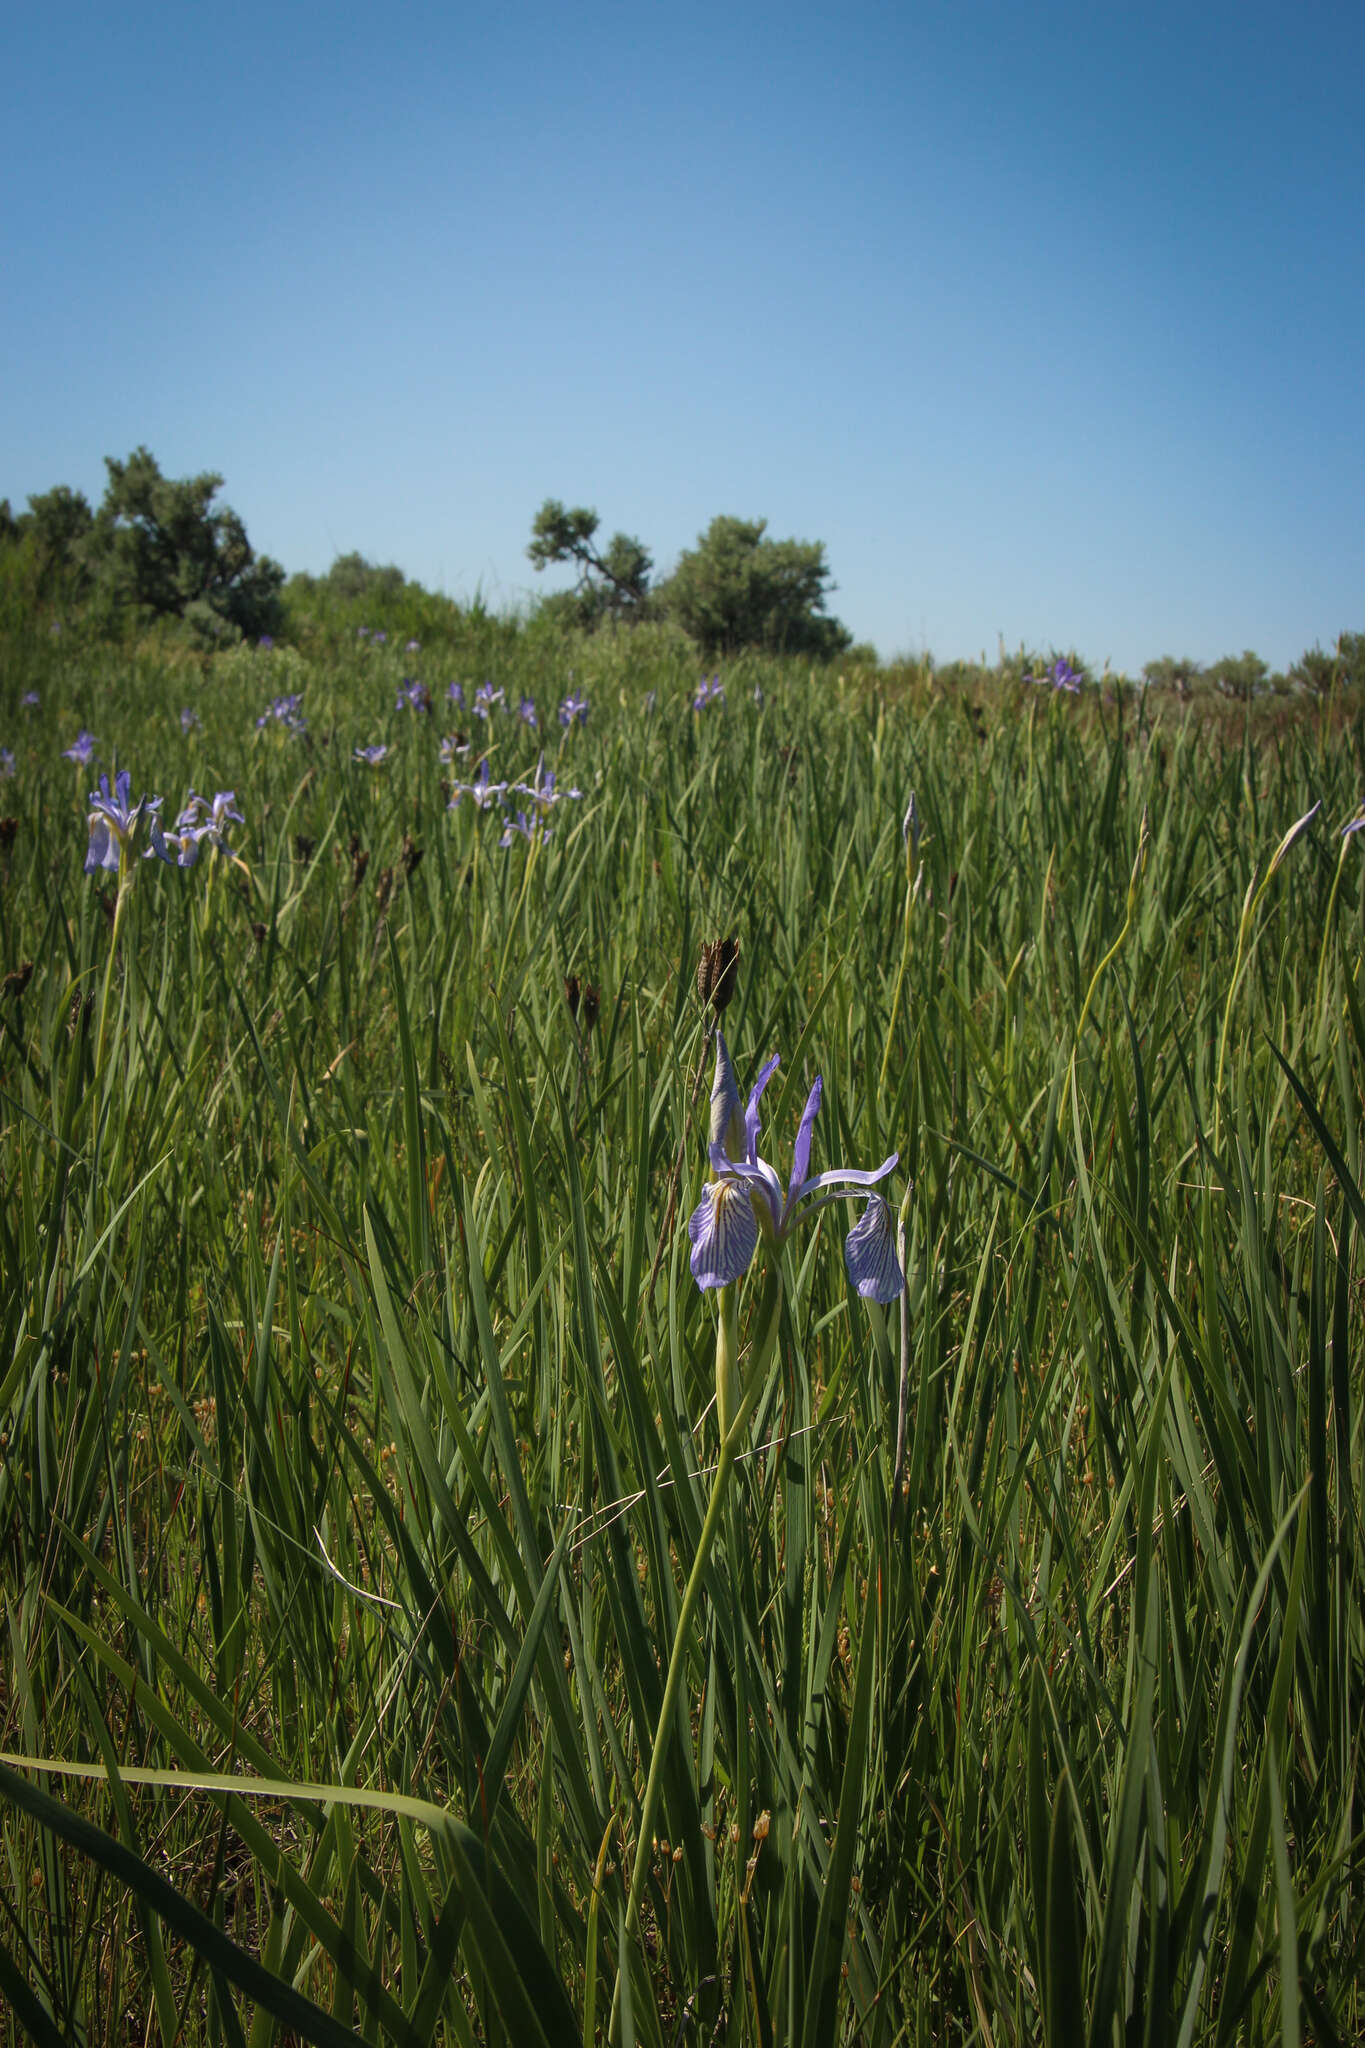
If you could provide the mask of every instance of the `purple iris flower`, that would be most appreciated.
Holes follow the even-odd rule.
[[[413,638],[406,643],[405,652],[420,652],[420,643],[417,639]]]
[[[580,800],[583,793],[576,787],[566,790],[558,790],[555,772],[546,768],[543,755],[538,762],[532,781],[515,785],[515,793],[526,796],[538,813],[546,813],[559,802],[567,799]]]
[[[431,695],[426,685],[414,679],[404,678],[398,688],[395,709],[407,708],[417,712],[430,714],[431,708]]]
[[[12,750],[7,747],[0,747],[0,778],[12,778],[16,773],[15,757]]]
[[[1045,675],[1038,678],[1026,673],[1023,681],[1050,687],[1054,690],[1076,694],[1080,692],[1082,679],[1080,671],[1074,668],[1066,658],[1059,657]]]
[[[24,694],[21,700],[21,705],[27,709],[37,709],[40,705],[40,699],[37,691],[31,690]]]
[[[791,1178],[785,1193],[775,1168],[759,1154],[760,1098],[780,1059],[775,1055],[760,1069],[740,1125],[739,1100],[728,1049],[718,1029],[709,1154],[713,1176],[688,1222],[693,1277],[703,1290],[731,1285],[749,1268],[761,1234],[774,1246],[780,1245],[795,1226],[832,1201],[847,1198],[847,1191],[868,1190],[896,1167],[897,1153],[873,1171],[836,1168],[812,1175],[808,1173],[813,1126],[822,1096],[822,1079],[817,1077],[807,1099],[795,1142]],[[891,1211],[879,1195],[868,1195],[863,1212],[846,1239],[844,1257],[850,1281],[859,1294],[883,1304],[898,1298],[904,1283],[897,1256]],[[742,1144],[744,1157],[730,1157]]]
[[[377,629],[372,632],[371,637],[374,644],[379,645],[386,644],[388,636],[386,631],[381,629]]]
[[[469,753],[469,741],[463,733],[449,733],[440,742],[440,760],[447,766],[453,766],[456,758]]]
[[[63,750],[63,757],[73,761],[82,766],[88,766],[93,757],[95,745],[95,736],[83,728],[70,748]]]
[[[380,743],[366,746],[357,746],[354,750],[353,759],[371,767],[378,767],[386,760],[389,752],[389,745]]]
[[[150,843],[144,851],[169,863],[172,858],[165,841],[158,815],[163,798],[142,796],[135,807],[132,803],[130,770],[118,771],[112,795],[107,775],[100,775],[98,791],[90,794],[89,842],[83,870],[89,874],[101,869],[121,872],[135,845],[140,825],[145,819]]]
[[[306,720],[301,710],[301,693],[294,693],[275,698],[256,722],[256,729],[260,730],[273,723],[281,724],[288,733],[301,736],[306,730]]]
[[[458,681],[453,681],[448,685],[447,696],[450,701],[458,706],[463,706],[465,701],[463,687]]]
[[[506,782],[492,783],[489,764],[486,758],[479,764],[473,783],[465,785],[458,784],[454,786],[448,808],[456,808],[464,794],[470,795],[479,809],[483,809],[502,798],[508,787]]]
[[[269,634],[262,634],[258,640],[258,648],[265,651],[272,651],[274,644],[274,638]]]
[[[183,736],[188,737],[192,731],[201,726],[202,722],[198,713],[190,707],[185,707],[180,711],[179,720]]]
[[[504,702],[504,693],[502,689],[495,689],[490,681],[485,681],[476,688],[473,706],[476,715],[485,719],[489,718],[493,704]]]
[[[538,730],[538,715],[534,700],[528,696],[523,694],[520,698],[519,705],[519,716],[522,722],[526,724],[534,730]]]
[[[1353,816],[1340,831],[1343,838],[1351,836],[1365,828],[1365,803],[1362,803]]]
[[[558,714],[560,726],[567,731],[576,723],[586,723],[589,709],[588,700],[571,690],[560,705]]]
[[[713,702],[726,703],[726,693],[718,673],[708,679],[703,678],[692,700],[694,710],[701,710],[708,704]]]
[[[528,820],[526,812],[518,810],[514,818],[507,821],[499,841],[500,847],[506,848],[512,844],[516,836],[520,835],[529,841],[538,836],[545,840],[553,836],[537,815]]]
[[[176,846],[176,861],[182,868],[195,865],[204,844],[234,860],[238,858],[227,843],[226,829],[229,822],[244,823],[243,815],[235,808],[235,792],[217,792],[211,803],[191,791],[186,803],[176,819],[174,830],[166,835],[167,844]]]

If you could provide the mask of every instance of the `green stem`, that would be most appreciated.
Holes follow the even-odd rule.
[[[626,1916],[627,1939],[637,1931],[644,1888],[650,1865],[654,1831],[662,1791],[663,1773],[692,1635],[691,1626],[724,1507],[726,1493],[750,1417],[760,1395],[777,1340],[782,1296],[781,1270],[775,1255],[767,1271],[755,1322],[757,1333],[738,1408],[722,1438],[707,1510],[681,1603],[641,1810]],[[613,2004],[613,2031],[619,2003],[621,1974],[628,1965],[624,1951],[619,1959],[616,1995]],[[722,1329],[733,1308],[733,1298],[721,1304]],[[727,1340],[718,1334],[718,1349]]]

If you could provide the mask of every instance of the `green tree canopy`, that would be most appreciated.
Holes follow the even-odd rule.
[[[93,573],[97,595],[114,607],[139,606],[159,615],[185,618],[212,635],[226,627],[252,638],[278,630],[283,616],[279,593],[285,573],[278,563],[253,551],[243,522],[231,508],[212,504],[224,479],[212,471],[176,481],[163,476],[152,453],[141,446],[123,462],[107,457],[108,487],[81,550]]]
[[[649,580],[653,565],[651,556],[639,540],[618,531],[603,552],[594,544],[599,522],[597,511],[582,507],[567,509],[559,500],[546,499],[537,514],[527,554],[538,574],[552,564],[575,563],[580,574],[573,590],[548,600],[547,609],[555,609],[589,631],[607,619],[633,622],[645,615],[648,606]]]
[[[767,522],[718,514],[692,550],[685,551],[659,595],[664,607],[709,656],[732,654],[744,648],[827,657],[842,653],[851,643],[851,636],[841,622],[825,613],[826,594],[833,588],[823,543],[766,539]]]

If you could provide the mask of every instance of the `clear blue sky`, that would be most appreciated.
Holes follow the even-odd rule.
[[[0,73],[6,192],[0,212],[0,493],[15,503],[59,481],[101,495],[104,457],[146,442],[170,475],[216,468],[258,548],[315,572],[352,548],[451,592],[506,604],[541,588],[523,553],[537,505],[553,494],[643,539],[663,570],[718,511],[768,518],[773,535],[823,539],[838,587],[832,608],[884,654],[929,649],[941,660],[1023,643],[1133,670],[1160,652],[1210,659],[1251,645],[1276,666],[1365,622],[1365,15],[1358,1],[1124,6],[961,0],[895,6],[521,5],[74,5],[9,10]]]

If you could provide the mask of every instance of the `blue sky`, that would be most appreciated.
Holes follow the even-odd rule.
[[[638,534],[665,570],[718,511],[768,519],[772,534],[825,541],[841,618],[882,651],[994,657],[999,639],[1132,670],[1161,652],[1207,660],[1251,646],[1276,665],[1365,622],[1365,143],[1358,116],[1365,14],[1358,5],[1022,6],[990,0],[812,9],[799,6],[436,6],[69,6],[10,11],[0,72],[7,196],[0,214],[0,493],[15,503],[59,481],[101,495],[104,457],[147,444],[170,475],[215,468],[258,549],[315,572],[353,547],[453,594],[507,605],[545,587],[524,558],[532,520],[545,496],[596,506],[604,528]]]

